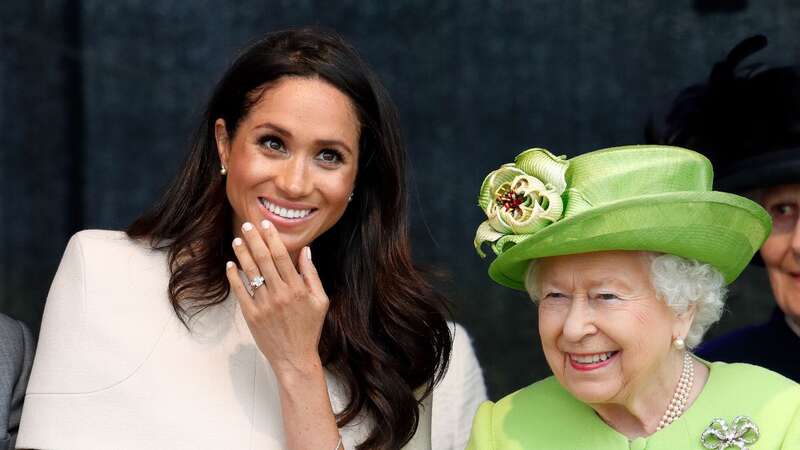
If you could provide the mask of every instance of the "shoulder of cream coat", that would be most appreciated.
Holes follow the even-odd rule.
[[[156,346],[174,312],[169,302],[165,302],[169,273],[166,261],[166,252],[152,249],[145,243],[130,239],[125,233],[118,231],[86,230],[76,234],[70,239],[49,292],[42,321],[37,352],[27,394],[77,393],[91,393],[110,388],[135,372]]]
[[[403,450],[431,450],[431,428],[432,406],[432,396],[430,395],[421,402],[419,412],[419,422],[416,432],[410,441],[403,448]]]
[[[42,322],[39,343],[27,395],[43,398],[54,398],[46,394],[85,394],[74,397],[84,399],[97,397],[89,394],[108,393],[128,380],[146,364],[167,330],[174,340],[175,328],[181,333],[189,333],[177,321],[167,297],[169,274],[165,251],[151,249],[146,243],[130,239],[121,231],[86,230],[78,233],[70,239],[49,293]],[[419,428],[404,450],[431,450],[431,396],[421,402]],[[349,449],[365,438],[371,425],[369,418],[361,417],[341,430]],[[347,402],[343,386],[330,376],[326,376],[334,410],[339,410]],[[219,314],[208,314],[193,324],[192,342],[202,335],[204,327],[214,328],[210,322],[220,319]]]
[[[432,438],[432,446],[438,450],[462,450],[466,447],[474,415],[480,404],[488,398],[481,368],[471,343],[471,339],[466,329],[458,323],[449,323],[453,339],[451,354],[447,372],[433,391]]]

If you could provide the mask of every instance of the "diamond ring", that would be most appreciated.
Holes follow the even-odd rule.
[[[265,280],[263,276],[259,275],[250,280],[249,283],[252,289],[254,290],[263,285],[264,285]]]

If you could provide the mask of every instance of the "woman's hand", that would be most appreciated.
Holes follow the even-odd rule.
[[[311,259],[310,248],[304,247],[297,258],[298,272],[277,231],[271,223],[264,220],[259,228],[247,222],[242,227],[242,237],[234,240],[233,245],[234,251],[249,281],[263,275],[264,285],[257,287],[250,287],[251,295],[241,279],[235,264],[228,262],[226,271],[229,282],[240,303],[242,312],[257,346],[267,359],[278,377],[308,376],[320,370],[321,365],[318,348],[323,322],[328,309],[329,301]]]
[[[257,346],[270,363],[277,378],[287,445],[288,449],[343,449],[341,439],[329,398],[318,349],[323,323],[328,310],[329,301],[311,259],[310,248],[304,247],[297,259],[297,269],[272,223],[264,220],[258,229],[248,222],[242,225],[242,238],[236,238],[233,243],[234,251],[249,281],[261,276],[265,279],[263,285],[247,289],[241,279],[235,264],[228,262],[226,272],[231,287],[239,300],[242,312]]]

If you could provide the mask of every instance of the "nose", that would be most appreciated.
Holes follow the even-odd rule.
[[[309,173],[308,163],[303,158],[295,157],[291,157],[284,165],[275,180],[276,187],[280,190],[280,192],[288,198],[301,198],[311,193],[313,186],[313,180]]]
[[[570,342],[579,342],[587,336],[594,334],[597,330],[594,323],[594,315],[592,309],[584,299],[577,298],[572,301],[563,325],[562,335]]]

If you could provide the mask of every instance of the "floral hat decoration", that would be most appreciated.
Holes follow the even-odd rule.
[[[639,250],[673,254],[707,263],[719,269],[728,284],[738,276],[767,237],[771,229],[771,220],[767,212],[753,201],[737,195],[712,190],[713,170],[709,161],[698,153],[683,148],[654,145],[638,145],[602,149],[569,159],[540,148],[529,149],[519,154],[513,163],[503,165],[485,178],[479,192],[478,203],[488,218],[477,229],[474,244],[479,256],[486,257],[482,247],[488,244],[497,256],[490,266],[489,274],[497,283],[524,291],[524,276],[530,260],[544,257],[611,250]]]
[[[566,189],[565,173],[569,164],[565,156],[557,157],[545,149],[533,148],[523,152],[516,157],[514,163],[505,164],[488,175],[481,186],[478,201],[488,218],[480,225],[476,234],[474,245],[480,256],[486,257],[480,246],[485,242],[491,242],[496,255],[501,253],[505,245],[518,243],[537,231],[560,219],[563,213],[563,202],[561,197]]]

